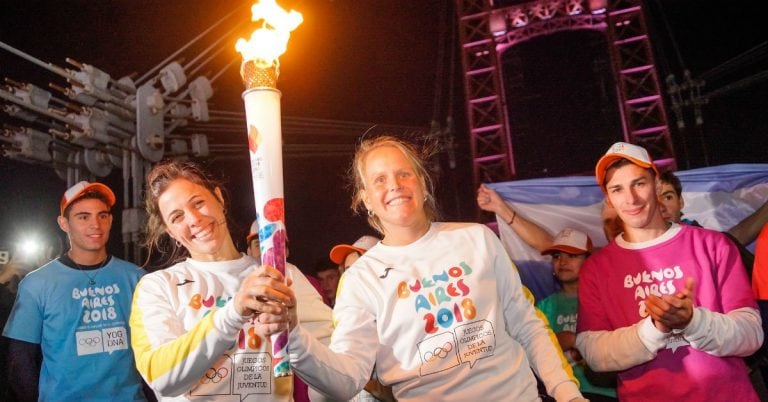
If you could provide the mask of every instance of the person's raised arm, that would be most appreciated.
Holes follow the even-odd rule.
[[[768,202],[766,202],[754,212],[727,231],[730,234],[742,245],[747,245],[754,241],[762,228],[768,221]]]
[[[543,228],[537,224],[516,213],[501,197],[496,191],[482,184],[477,190],[477,202],[479,207],[486,211],[492,212],[499,216],[505,223],[509,225],[522,240],[530,246],[540,252],[552,246],[553,236]]]

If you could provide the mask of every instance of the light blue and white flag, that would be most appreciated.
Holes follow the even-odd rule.
[[[578,229],[588,234],[597,248],[608,244],[602,230],[601,211],[604,196],[593,176],[549,178],[504,182],[489,184],[516,212],[554,234],[566,227]],[[768,164],[732,164],[684,171],[674,172],[683,184],[684,218],[698,221],[704,227],[721,231],[729,229],[748,216],[768,200]],[[533,292],[538,301],[555,290],[555,283],[549,259],[522,241],[505,222],[498,221],[499,233],[504,245],[517,266],[523,283]]]

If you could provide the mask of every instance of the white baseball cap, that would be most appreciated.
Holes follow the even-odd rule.
[[[350,252],[356,252],[362,255],[363,254],[378,243],[379,239],[373,236],[366,235],[361,237],[351,245],[345,244],[340,244],[333,247],[330,252],[330,260],[337,264],[341,264]]]
[[[575,229],[567,228],[560,231],[554,238],[552,246],[541,252],[542,255],[546,255],[551,254],[557,251],[565,252],[569,254],[577,255],[591,253],[593,249],[592,241],[587,234]]]
[[[605,191],[605,174],[608,168],[616,161],[620,159],[626,159],[638,166],[645,168],[652,168],[658,176],[658,171],[646,149],[640,146],[624,142],[615,142],[599,160],[595,168],[595,174],[598,184],[603,191]]]
[[[94,182],[93,184],[86,181],[80,181],[67,190],[62,197],[60,204],[61,215],[64,216],[64,210],[75,201],[84,195],[89,192],[97,192],[106,197],[108,206],[110,209],[116,203],[116,197],[110,188],[103,184]]]

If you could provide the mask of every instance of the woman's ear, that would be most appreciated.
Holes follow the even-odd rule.
[[[214,190],[214,194],[222,206],[224,205],[224,201],[221,189],[217,186]]]

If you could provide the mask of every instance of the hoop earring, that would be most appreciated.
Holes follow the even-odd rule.
[[[375,215],[373,210],[369,209],[368,211],[367,209],[367,214],[369,217],[373,217]]]
[[[182,246],[183,245],[179,242],[181,241],[175,240],[175,244],[177,248],[181,248]]]

